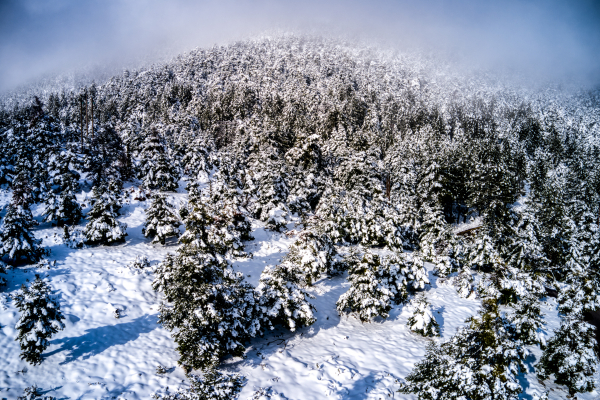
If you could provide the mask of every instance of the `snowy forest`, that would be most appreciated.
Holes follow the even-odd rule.
[[[350,321],[358,329],[383,329],[406,313],[394,330],[406,330],[420,353],[408,361],[408,374],[396,374],[379,398],[501,400],[516,399],[597,398],[600,286],[600,92],[549,85],[532,88],[486,73],[462,74],[433,56],[392,52],[331,39],[288,35],[195,50],[168,61],[76,87],[42,84],[5,94],[0,101],[0,280],[2,344],[1,358],[11,358],[11,375],[0,376],[0,398],[71,398],[49,392],[43,380],[29,380],[68,344],[78,294],[60,293],[79,272],[77,262],[66,268],[68,256],[104,264],[106,270],[124,266],[134,279],[146,279],[152,290],[132,285],[131,289],[152,296],[156,320],[177,353],[176,365],[155,365],[151,396],[163,399],[302,399],[273,378],[270,384],[254,384],[244,365],[260,343],[304,339],[319,322]],[[444,326],[443,312],[431,305],[441,287],[471,311],[451,330]],[[267,235],[290,244],[277,259],[258,264],[257,242]],[[115,398],[126,389],[110,389],[91,373],[86,387],[106,392],[73,398]],[[367,398],[330,385],[321,398]],[[137,243],[159,253],[132,258],[123,252]],[[110,318],[125,322],[133,305],[111,307]],[[321,301],[328,281],[343,289],[331,302]],[[134,204],[141,220],[139,235],[132,230]],[[167,375],[179,374],[168,389],[159,382]],[[259,352],[253,368],[267,370]],[[391,351],[402,343],[389,340],[384,347]],[[254,261],[253,276],[240,267]],[[12,374],[17,366],[27,365],[28,373]],[[121,398],[150,398],[144,391]],[[89,344],[72,344],[73,353]]]

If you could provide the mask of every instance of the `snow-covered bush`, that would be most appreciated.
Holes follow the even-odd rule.
[[[35,385],[25,388],[22,396],[17,397],[17,400],[54,400],[57,398],[50,396],[44,396],[37,386]]]
[[[337,309],[340,314],[348,311],[353,313],[363,322],[369,321],[378,316],[386,319],[392,306],[392,302],[401,303],[405,301],[408,295],[408,289],[415,289],[422,288],[428,281],[421,262],[418,258],[412,259],[404,255],[400,256],[394,255],[382,259],[376,254],[366,252],[359,264],[352,266],[349,270],[350,289],[340,297],[337,303]]]
[[[257,316],[262,328],[272,330],[277,325],[281,325],[293,331],[300,327],[312,325],[316,320],[313,314],[315,307],[306,299],[314,297],[305,291],[306,281],[304,272],[291,262],[287,260],[281,264],[274,267],[266,267],[261,275],[258,287],[256,289],[256,300]]]
[[[409,318],[407,324],[412,331],[424,336],[440,336],[439,326],[431,310],[430,304],[424,294],[420,293],[412,300],[413,314]]]
[[[256,334],[258,330],[258,322],[253,318],[254,308],[253,288],[243,281],[243,274],[234,271],[229,263],[220,256],[203,252],[195,246],[185,245],[174,255],[168,255],[155,271],[154,289],[164,294],[164,300],[161,304],[159,322],[171,332],[181,356],[179,363],[186,371],[193,369],[207,368],[216,366],[222,357],[228,354],[238,356],[243,354],[245,341]]]
[[[595,381],[594,377],[598,369],[597,346],[594,327],[586,322],[567,317],[563,319],[560,327],[549,340],[542,356],[536,367],[540,379],[545,380],[553,374],[555,383],[566,386],[571,396],[577,393],[589,392],[595,389]]]
[[[473,317],[468,320],[469,325],[461,329],[447,342],[437,345],[433,342],[429,345],[424,359],[416,364],[414,370],[406,377],[407,383],[402,385],[400,392],[415,395],[420,400],[454,399],[517,400],[522,389],[518,380],[518,372],[524,369],[523,361],[528,353],[523,343],[513,337],[510,323],[499,313],[495,304],[488,302],[478,316]]]
[[[126,231],[127,225],[117,220],[118,212],[121,206],[119,193],[120,191],[116,183],[112,182],[106,185],[95,186],[93,190],[93,206],[87,217],[89,221],[86,225],[84,231],[86,238],[86,243],[91,244],[111,244],[125,241]]]
[[[161,194],[156,194],[154,197],[152,202],[146,210],[146,218],[145,225],[143,229],[143,234],[147,237],[153,237],[153,243],[158,243],[165,244],[165,240],[169,237],[177,237],[180,233],[178,228],[181,224],[172,206],[167,201],[165,196]]]
[[[187,376],[190,382],[190,387],[185,389],[180,389],[176,392],[172,394],[160,394],[156,393],[153,397],[154,399],[169,400],[231,400],[237,398],[241,390],[247,381],[245,377],[234,373],[224,373],[215,369],[209,369],[204,372],[202,376],[191,374]]]
[[[34,365],[42,363],[42,354],[49,344],[49,338],[60,330],[64,329],[65,325],[61,322],[64,318],[60,311],[60,307],[58,301],[52,297],[49,285],[41,279],[39,275],[36,275],[36,279],[31,283],[30,288],[23,285],[16,295],[13,296],[17,309],[22,313],[16,325],[18,332],[17,340],[19,340],[22,352],[21,358]]]
[[[76,248],[83,248],[86,240],[86,237],[83,230],[78,228],[72,227],[68,227],[66,224],[63,228],[63,241],[67,247],[75,249]]]

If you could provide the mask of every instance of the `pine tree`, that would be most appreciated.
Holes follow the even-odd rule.
[[[103,244],[107,245],[126,241],[125,240],[127,225],[118,221],[117,218],[119,214],[118,211],[121,207],[120,200],[120,191],[116,183],[111,182],[107,185],[103,184],[93,188],[93,206],[87,217],[89,221],[86,225],[84,232],[87,244]]]
[[[330,238],[317,230],[309,230],[301,231],[295,243],[291,246],[290,251],[286,257],[286,262],[295,264],[296,268],[302,271],[307,280],[307,284],[311,285],[323,274],[327,274],[331,276],[339,274],[345,269],[345,265],[339,256]]]
[[[505,317],[500,314],[495,303],[486,302],[483,309],[478,315],[467,320],[468,326],[463,328],[449,341],[437,346],[434,342],[428,346],[425,358],[416,364],[414,370],[406,377],[407,383],[402,386],[399,392],[416,395],[419,400],[456,399],[465,398],[487,400],[517,400],[522,389],[516,375],[525,368],[523,362],[528,353],[523,343],[514,337],[513,329]]]
[[[146,220],[143,232],[146,237],[153,237],[153,243],[157,243],[159,242],[164,245],[166,238],[179,236],[179,225],[181,225],[171,205],[167,203],[165,196],[161,194],[156,194],[150,206],[146,211]]]
[[[457,276],[452,278],[452,282],[456,289],[459,297],[463,298],[467,298],[471,296],[474,292],[473,282],[474,282],[473,274],[471,272],[467,267],[464,267],[458,274]]]
[[[515,330],[515,337],[526,345],[533,345],[537,344],[545,346],[546,342],[545,338],[545,334],[543,330],[545,323],[541,311],[541,307],[538,298],[531,293],[522,297],[520,301],[513,305],[513,310],[509,317],[509,319]]]
[[[0,274],[6,274],[6,265],[2,262],[0,260]],[[5,286],[6,286],[7,282],[5,278],[1,276],[0,277],[0,287]]]
[[[594,377],[598,369],[597,348],[595,333],[595,328],[587,323],[567,316],[562,321],[560,327],[549,340],[542,356],[536,367],[540,379],[545,380],[554,374],[554,382],[566,386],[571,396],[577,393],[589,392],[595,389],[595,381]]]
[[[247,380],[242,375],[231,373],[224,373],[215,369],[209,369],[204,371],[202,376],[191,374],[187,376],[190,381],[191,386],[186,389],[179,389],[176,393],[162,395],[157,393],[153,397],[154,399],[169,400],[231,400],[237,398],[240,391],[241,391]]]
[[[37,274],[36,278],[28,288],[24,284],[20,290],[13,298],[17,308],[22,314],[15,328],[19,331],[17,339],[20,343],[21,351],[22,349],[21,358],[34,365],[42,363],[42,354],[49,344],[49,338],[60,330],[64,329],[63,318],[59,304],[57,300],[51,297],[51,289],[48,284],[41,279]]]
[[[53,157],[50,162],[51,170],[50,176],[53,184],[57,189],[48,191],[45,197],[46,208],[43,213],[45,222],[56,221],[57,226],[72,225],[77,224],[83,217],[81,207],[77,201],[74,193],[78,190],[79,184],[78,185],[79,174],[75,171],[70,169],[70,165],[75,162],[75,155],[68,151],[64,151]]]
[[[436,259],[448,245],[450,234],[441,208],[432,208],[425,205],[423,215],[423,221],[421,224],[420,249],[420,253],[425,260],[432,262],[434,262]]]
[[[173,255],[168,255],[156,270],[153,288],[164,293],[164,300],[161,304],[159,321],[167,329],[171,331],[181,357],[179,363],[186,371],[215,367],[225,355],[241,356],[245,350],[244,342],[258,333],[259,323],[253,318],[254,310],[254,301],[253,288],[243,281],[243,274],[234,271],[229,263],[221,257],[206,253],[194,246],[184,245]]]
[[[23,262],[30,263],[34,263],[40,260],[48,251],[40,246],[41,240],[35,238],[31,230],[38,223],[34,220],[29,207],[32,201],[31,194],[31,190],[26,177],[23,173],[19,173],[13,183],[13,192],[12,199],[2,223],[0,231],[0,257],[7,257],[8,262],[16,264]]]
[[[160,143],[160,139],[157,132],[154,128],[148,135],[142,151],[140,153],[139,177],[142,181],[143,187],[154,190],[169,191],[175,191],[178,187],[178,174],[176,169],[168,159],[164,146]]]
[[[378,255],[366,252],[359,264],[350,267],[349,271],[350,289],[340,297],[337,303],[337,310],[341,314],[349,311],[353,313],[363,322],[367,322],[378,316],[387,318],[393,302],[399,304],[406,300],[410,288],[418,289],[428,282],[420,260],[406,260],[404,257],[393,255],[382,260]]]
[[[306,298],[314,298],[305,290],[306,282],[306,277],[303,271],[296,265],[288,260],[284,260],[281,264],[274,267],[268,267],[262,272],[255,296],[259,322],[263,329],[273,330],[275,326],[280,325],[292,331],[302,327],[312,325],[316,320],[313,314],[315,308]]]
[[[418,294],[412,302],[413,309],[413,313],[408,320],[407,324],[411,330],[423,336],[440,336],[439,326],[432,312],[428,301],[424,294]]]

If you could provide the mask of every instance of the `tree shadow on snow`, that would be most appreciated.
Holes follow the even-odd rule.
[[[61,344],[60,348],[48,353],[45,357],[65,351],[71,352],[61,364],[66,364],[80,358],[84,360],[101,353],[114,345],[122,345],[137,339],[141,334],[148,333],[157,328],[158,315],[146,315],[129,322],[104,326],[87,330],[84,335],[77,337],[70,337],[54,340],[51,344]]]

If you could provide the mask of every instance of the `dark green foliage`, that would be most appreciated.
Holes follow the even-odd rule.
[[[86,225],[84,232],[86,239],[86,243],[93,244],[103,244],[107,245],[126,241],[125,240],[127,225],[118,221],[117,218],[119,214],[118,212],[121,207],[120,198],[120,189],[117,183],[112,181],[107,184],[101,184],[93,188],[93,203],[92,210],[88,213],[87,217],[89,221]]]
[[[21,358],[34,365],[42,363],[42,354],[49,344],[49,338],[60,330],[64,329],[63,318],[59,304],[57,300],[51,297],[51,289],[48,284],[41,279],[37,274],[36,278],[29,287],[23,285],[16,295],[13,296],[17,309],[21,312],[21,316],[16,326],[18,333],[17,339],[20,343],[21,351],[22,349]]]
[[[524,369],[523,361],[528,353],[522,342],[515,338],[513,326],[499,313],[496,305],[488,302],[478,316],[468,319],[468,326],[459,330],[455,336],[447,342],[437,345],[431,342],[424,359],[416,364],[414,369],[406,378],[407,382],[399,389],[403,393],[416,395],[419,400],[433,400],[466,398],[476,400],[517,400],[522,389],[517,379],[517,374]]]
[[[242,389],[246,382],[246,379],[238,374],[228,373],[224,373],[215,369],[209,369],[203,372],[202,376],[191,374],[187,376],[191,384],[189,388],[185,389],[181,389],[172,394],[154,394],[153,399],[172,400],[231,400],[237,398],[239,393]]]
[[[544,380],[553,375],[555,383],[567,386],[570,395],[594,390],[595,386],[594,376],[598,369],[597,346],[594,327],[585,322],[568,317],[562,320],[560,329],[554,332],[554,336],[549,340],[542,356],[536,367],[540,379]]]
[[[40,247],[41,240],[36,239],[32,231],[33,227],[37,225],[37,221],[34,220],[29,207],[31,203],[31,190],[27,179],[24,173],[19,173],[13,183],[13,195],[0,229],[0,257],[6,258],[6,261],[13,264],[26,263],[34,263],[40,260],[44,255],[48,253],[47,249]]]
[[[245,348],[243,343],[258,332],[258,324],[253,320],[254,304],[253,288],[243,281],[243,274],[234,271],[225,259],[204,252],[197,247],[185,245],[174,255],[168,255],[156,270],[153,288],[164,293],[164,301],[160,307],[160,323],[171,332],[181,356],[178,363],[187,371],[194,369],[203,369],[215,367],[226,354],[241,356]]]
[[[161,194],[155,194],[151,204],[146,211],[146,220],[143,232],[145,236],[153,238],[153,242],[155,243],[159,242],[164,245],[167,237],[177,237],[180,233],[178,228],[181,224],[178,219],[173,208],[166,200],[165,196]]]
[[[178,186],[177,182],[179,177],[177,170],[169,158],[162,143],[161,142],[157,131],[154,129],[146,136],[146,141],[140,153],[139,177],[142,181],[142,186],[148,189],[167,191],[175,191]]]

